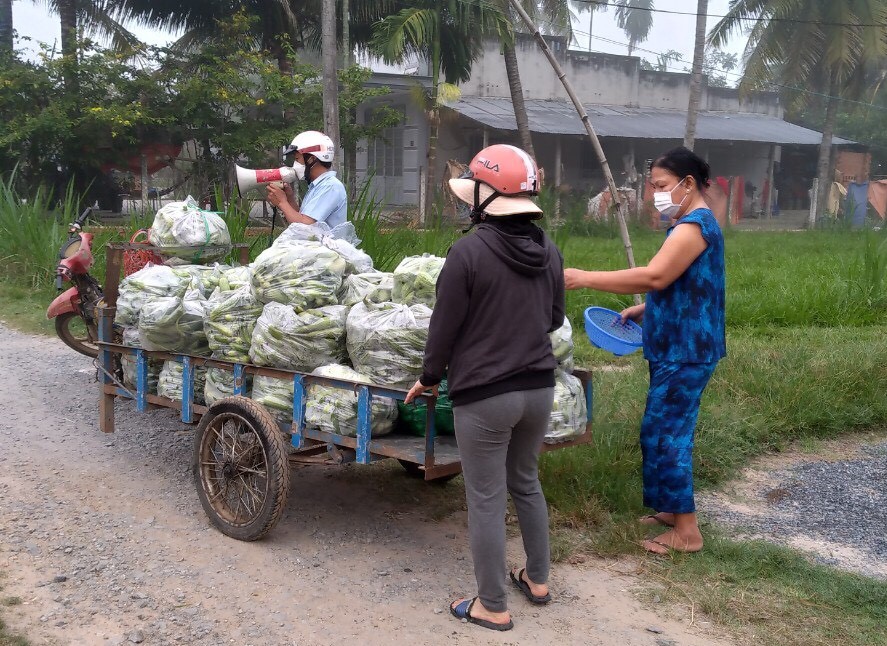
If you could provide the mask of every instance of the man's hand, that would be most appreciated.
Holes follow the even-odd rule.
[[[267,184],[266,190],[267,192],[267,200],[275,207],[280,207],[281,204],[288,203],[293,204],[294,200],[294,193],[291,185],[286,183],[280,185],[275,183]]]
[[[409,404],[413,402],[416,398],[420,396],[426,391],[430,390],[433,395],[437,398],[439,391],[439,385],[431,386],[424,386],[418,379],[410,390],[405,398],[404,403]]]

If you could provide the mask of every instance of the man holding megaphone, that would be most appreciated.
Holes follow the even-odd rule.
[[[318,222],[324,222],[332,228],[347,221],[347,191],[331,167],[335,152],[335,145],[331,138],[318,131],[306,131],[298,134],[284,151],[284,156],[294,155],[293,168],[298,179],[308,181],[308,190],[301,202],[301,206],[297,205],[292,185],[285,183],[280,184],[272,183],[267,186],[267,199],[271,204],[279,209],[289,223],[314,224]]]

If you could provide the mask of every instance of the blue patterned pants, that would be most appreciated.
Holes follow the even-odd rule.
[[[689,364],[662,362],[649,362],[650,382],[645,412],[641,426],[640,440],[643,462],[643,504],[657,512],[674,513],[695,513],[692,466],[692,455],[695,429],[702,394],[714,371],[717,363]]]

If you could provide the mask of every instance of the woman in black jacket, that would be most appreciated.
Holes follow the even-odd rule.
[[[507,609],[505,549],[506,491],[511,495],[517,512],[527,558],[525,567],[510,571],[511,580],[532,603],[543,604],[550,600],[547,583],[550,563],[547,506],[538,477],[538,458],[552,409],[556,366],[549,335],[564,322],[563,256],[534,221],[542,218],[542,210],[529,198],[539,190],[539,171],[528,153],[510,145],[492,145],[474,156],[466,177],[450,180],[450,188],[457,197],[472,207],[471,218],[477,232],[454,243],[437,281],[437,299],[427,341],[422,375],[407,395],[407,403],[429,389],[435,390],[446,371],[464,477],[469,518],[469,536],[479,596],[452,602],[452,615],[493,630],[508,630],[514,626]]]

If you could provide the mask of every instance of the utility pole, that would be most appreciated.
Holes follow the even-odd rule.
[[[339,119],[337,64],[338,55],[336,39],[336,0],[322,0],[321,22],[322,26],[323,87],[323,109],[325,134],[332,139],[336,147],[336,153],[333,164],[333,170],[339,171],[341,165],[341,145]]]

